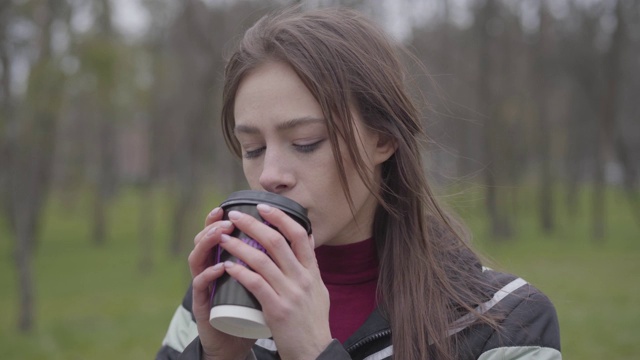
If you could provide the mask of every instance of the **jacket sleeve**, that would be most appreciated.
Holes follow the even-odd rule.
[[[332,341],[318,357],[317,360],[351,360],[351,357],[342,345],[337,339],[333,339]]]
[[[156,356],[156,360],[177,360],[181,354],[185,349],[198,335],[196,323],[192,313],[192,290],[190,286],[184,297],[182,302],[178,307],[172,318],[161,347]]]
[[[164,339],[161,347],[156,356],[156,360],[200,360],[202,355],[202,347],[198,335],[197,326],[192,311],[192,290],[190,286],[185,295],[181,304],[174,314]],[[335,338],[319,356],[316,360],[350,360],[351,358],[342,345]],[[246,360],[268,359],[277,358],[276,351],[270,351],[259,346],[254,346],[254,350],[249,355]]]
[[[550,300],[542,293],[533,287],[529,285],[522,288],[523,292],[513,296],[509,300],[517,302],[501,323],[499,329],[490,336],[485,345],[479,360],[492,360],[496,359],[517,360],[533,359],[540,360],[561,360],[559,325],[557,315],[554,307]]]
[[[178,358],[180,360],[198,360],[202,359],[202,347],[199,338],[200,337],[196,337],[183,351]]]
[[[156,356],[156,360],[200,360],[202,355],[202,347],[198,335],[197,326],[192,311],[192,288],[190,286],[185,295],[181,304],[177,309],[172,318],[161,347]],[[255,353],[251,352],[245,360],[256,360]]]
[[[196,337],[184,350],[177,359],[180,360],[202,360],[202,347],[200,342],[199,337]],[[245,360],[257,360],[252,350],[248,355]]]
[[[252,349],[256,359],[263,360],[276,360],[280,358],[275,342],[271,339],[258,339]],[[341,343],[334,338],[323,351],[315,360],[351,360],[350,356]]]

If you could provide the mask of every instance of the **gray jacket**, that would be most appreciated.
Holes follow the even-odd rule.
[[[544,294],[521,278],[487,269],[483,269],[483,274],[495,289],[489,300],[477,307],[478,312],[500,314],[501,320],[498,329],[484,324],[466,325],[474,322],[470,314],[465,315],[453,324],[449,334],[456,337],[457,359],[504,360],[518,359],[555,360],[561,359],[559,326],[556,312],[551,302]],[[393,358],[392,333],[388,322],[379,311],[375,310],[361,327],[343,344],[334,339],[317,360],[381,360]],[[197,360],[201,359],[201,348],[193,315],[191,311],[191,289],[189,289],[173,317],[166,336],[155,360],[171,360],[182,359]],[[261,339],[256,341],[249,359],[265,360],[280,359],[275,343],[269,339]]]

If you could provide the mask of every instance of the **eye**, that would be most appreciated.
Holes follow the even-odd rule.
[[[304,153],[310,153],[316,150],[324,141],[324,139],[323,139],[310,144],[295,144],[293,145],[295,149],[299,152]]]
[[[267,148],[263,146],[263,147],[258,148],[250,150],[245,150],[245,152],[243,156],[246,159],[251,159],[259,157],[264,151]]]

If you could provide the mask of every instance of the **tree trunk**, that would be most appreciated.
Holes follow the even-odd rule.
[[[638,175],[630,157],[628,144],[627,146],[622,135],[617,135],[615,144],[616,156],[623,166],[624,172],[624,186],[627,200],[628,200],[632,212],[637,219],[636,223],[640,227],[640,194],[635,187],[637,181]]]
[[[152,270],[153,266],[153,253],[155,240],[154,231],[154,220],[153,191],[150,182],[145,182],[140,188],[140,201],[139,236],[140,252],[138,265],[139,271],[146,274]]]
[[[111,23],[111,4],[109,0],[99,0],[100,11],[96,22],[105,43],[100,45],[116,55],[104,59],[105,63],[102,68],[96,68],[92,70],[97,77],[98,96],[96,100],[96,106],[98,113],[96,119],[98,123],[94,134],[97,155],[96,172],[94,192],[94,214],[93,243],[99,246],[105,245],[108,234],[108,206],[115,190],[116,186],[115,149],[116,135],[114,108],[115,89],[116,85],[113,80],[117,72],[117,52],[116,47],[113,43],[114,33]]]
[[[175,258],[181,255],[184,249],[185,243],[186,231],[189,227],[189,220],[195,207],[196,189],[197,184],[193,181],[189,181],[188,183],[179,184],[178,195],[177,201],[174,207],[172,232],[170,252]]]
[[[5,23],[0,22],[0,64],[2,71],[2,77],[0,77],[0,129],[3,129],[0,133],[0,165],[3,169],[0,173],[0,206],[5,206],[0,211],[6,214],[10,224],[14,224],[13,214],[9,207],[11,190],[9,185],[11,174],[9,170],[11,143],[10,134],[15,131],[13,128],[17,125],[13,119],[14,115],[12,93],[12,68],[11,60],[9,56],[9,49],[4,45],[9,43],[8,39],[7,31]],[[8,2],[4,2],[0,4],[0,18],[7,18],[11,15],[12,5]]]
[[[593,198],[593,239],[598,242],[603,242],[605,237],[606,219],[606,196],[605,171],[607,162],[612,159],[616,111],[618,94],[618,88],[620,68],[620,58],[622,50],[624,37],[624,17],[622,13],[622,1],[617,1],[615,12],[617,21],[617,26],[612,36],[611,44],[604,61],[605,85],[604,94],[602,100],[602,112],[599,123],[596,159],[595,184]]]
[[[93,234],[92,238],[95,245],[102,246],[106,243],[106,230],[105,199],[100,190],[100,184],[97,184],[94,191],[93,212]]]
[[[545,2],[540,3],[540,22],[538,46],[536,48],[537,54],[534,68],[538,68],[534,75],[539,124],[539,146],[541,170],[540,173],[539,204],[540,223],[541,227],[545,233],[549,233],[553,230],[554,226],[553,220],[554,216],[553,195],[553,184],[551,164],[551,122],[549,118],[550,114],[548,107],[547,95],[550,88],[548,78],[548,74],[551,41],[550,26],[551,18]]]
[[[95,133],[97,148],[97,155],[96,174],[94,192],[94,209],[93,238],[94,244],[101,246],[105,244],[108,236],[108,206],[117,186],[115,163],[115,154],[116,130],[113,117],[109,108],[112,104],[107,103],[103,105],[103,109],[98,117],[100,131]]]
[[[35,302],[32,263],[43,208],[46,201],[50,185],[56,126],[60,110],[61,96],[59,86],[63,79],[50,56],[51,29],[56,1],[50,0],[46,2],[41,2],[33,9],[35,22],[40,30],[38,41],[38,57],[31,67],[24,99],[25,107],[22,111],[12,112],[7,120],[6,143],[6,163],[4,164],[7,178],[3,183],[11,227],[15,240],[15,259],[18,289],[18,330],[22,332],[30,331],[34,325],[34,306]]]
[[[483,133],[484,167],[486,196],[485,203],[491,226],[491,232],[494,238],[503,239],[511,237],[512,231],[505,203],[501,201],[499,192],[500,188],[500,181],[499,172],[503,170],[499,168],[498,142],[502,140],[497,137],[499,133],[498,121],[493,88],[494,76],[492,63],[496,50],[492,40],[486,30],[486,23],[493,18],[497,5],[494,0],[488,0],[481,11],[481,17],[478,22],[479,26],[478,32],[480,37],[479,45],[479,61],[477,91],[478,106],[484,116]]]
[[[28,219],[22,219],[17,226],[16,238],[17,238],[16,254],[17,278],[19,286],[19,294],[18,298],[19,304],[18,330],[22,332],[28,332],[33,328],[34,322],[34,288],[32,268],[32,256],[33,258],[32,244],[34,236],[34,231],[28,224]]]
[[[567,121],[568,130],[566,134],[567,138],[563,139],[567,144],[566,157],[563,162],[566,173],[566,180],[563,187],[565,194],[565,212],[569,221],[575,221],[582,208],[580,201],[580,186],[579,182],[581,174],[580,163],[582,158],[581,156],[586,150],[582,144],[582,139],[576,138],[575,133],[576,129],[583,127],[584,119],[587,118],[590,111],[580,106],[579,98],[577,94],[577,88],[574,88],[569,97],[572,109],[577,109],[574,113]]]

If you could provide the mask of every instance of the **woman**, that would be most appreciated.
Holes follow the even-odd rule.
[[[278,193],[307,207],[314,232],[312,236],[279,210],[260,205],[260,215],[280,230],[281,234],[245,215],[231,211],[228,221],[222,221],[222,211],[217,208],[210,213],[189,257],[193,285],[172,321],[158,358],[205,359],[517,359],[561,359],[556,311],[545,296],[522,279],[483,268],[451,217],[438,205],[424,177],[420,152],[420,139],[424,136],[419,114],[408,95],[397,48],[380,29],[357,13],[343,8],[301,12],[290,10],[264,17],[248,30],[227,64],[224,83],[222,121],[225,137],[232,150],[242,158],[244,172],[251,188]],[[209,285],[225,272],[240,282],[258,298],[274,338],[255,341],[225,335],[209,326]],[[217,244],[242,260],[253,270],[230,263],[212,264],[210,253]],[[266,248],[270,257],[229,236],[235,226],[252,236]]]

